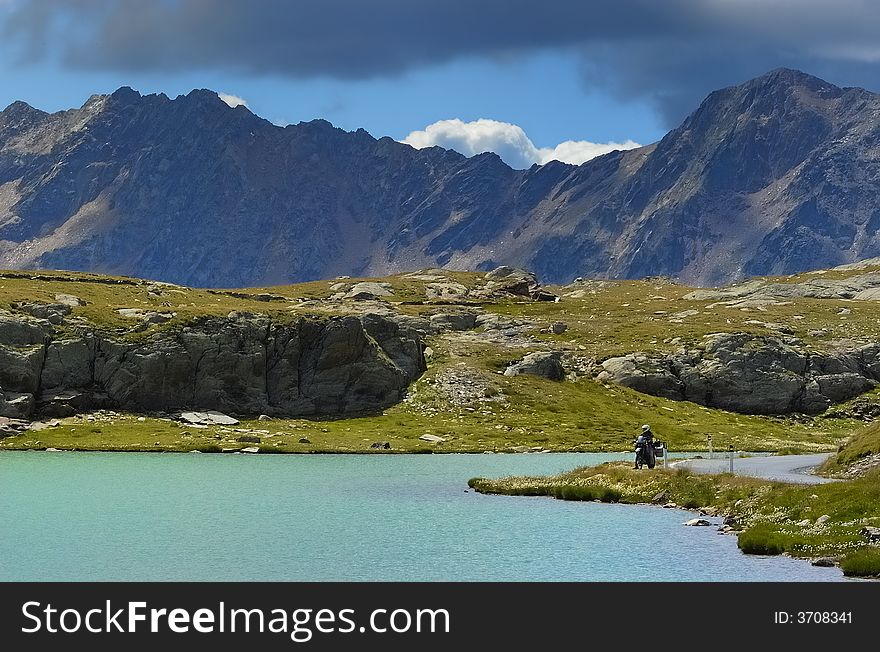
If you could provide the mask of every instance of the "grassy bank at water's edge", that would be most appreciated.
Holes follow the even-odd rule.
[[[880,466],[880,426],[879,422],[858,430],[838,448],[837,455],[831,457],[822,468],[822,472],[829,475],[839,475],[851,472],[859,465],[863,469],[855,469],[856,473]]]

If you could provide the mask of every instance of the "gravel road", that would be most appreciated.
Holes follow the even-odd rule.
[[[801,484],[821,484],[834,481],[830,479],[810,474],[810,471],[825,461],[832,454],[825,453],[821,454],[772,456],[734,458],[734,471],[736,475],[761,478],[783,482]],[[714,459],[693,459],[672,463],[672,467],[686,467],[698,473],[721,473],[729,471],[729,458],[717,452]]]

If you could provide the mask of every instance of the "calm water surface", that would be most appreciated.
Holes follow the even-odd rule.
[[[629,455],[604,454],[482,455],[247,455],[2,452],[0,456],[0,580],[651,580],[832,581],[844,579],[838,569],[820,569],[792,559],[744,556],[737,550],[735,537],[720,535],[714,529],[681,526],[693,513],[649,507],[566,502],[543,498],[493,497],[466,491],[469,477],[554,473]]]

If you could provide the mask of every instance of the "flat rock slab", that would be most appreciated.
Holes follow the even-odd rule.
[[[430,434],[424,434],[419,437],[420,440],[436,443],[440,443],[446,440],[442,437]]]
[[[39,431],[44,430],[48,428],[53,428],[61,425],[61,421],[55,420],[53,421],[34,421],[29,423],[28,430],[35,431]]]
[[[241,423],[236,419],[217,411],[206,411],[204,412],[183,412],[180,416],[180,420],[190,424],[203,425],[236,425]]]
[[[85,305],[85,303],[81,298],[69,294],[59,293],[55,295],[55,301],[59,304],[65,305],[71,307],[75,307]]]
[[[363,298],[368,296],[375,297],[383,297],[393,295],[392,284],[385,282],[361,282],[356,284],[346,293],[345,298],[353,299],[358,298]]]

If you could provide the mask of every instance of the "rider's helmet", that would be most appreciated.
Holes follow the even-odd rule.
[[[650,431],[650,426],[647,424],[645,424],[641,426],[641,430],[646,433],[649,429]]]

